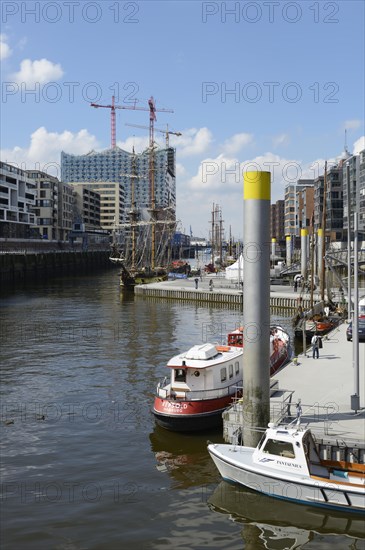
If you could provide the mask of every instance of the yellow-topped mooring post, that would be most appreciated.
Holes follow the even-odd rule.
[[[273,269],[275,268],[275,264],[276,246],[276,238],[272,238],[271,241],[271,255],[272,267]]]
[[[291,235],[286,235],[286,264],[287,266],[291,266],[292,253],[291,246]]]
[[[270,348],[270,216],[271,176],[270,172],[258,172],[244,172],[244,247],[243,251],[244,265],[243,323],[244,331],[243,363],[244,367],[243,409],[243,439],[245,445],[255,447],[262,435],[256,428],[266,429],[270,417],[270,401],[269,389],[270,385],[269,370]]]
[[[306,280],[307,273],[308,255],[308,229],[306,228],[302,228],[301,231],[301,274],[304,280]]]
[[[322,281],[324,276],[323,269],[324,265],[323,258],[325,252],[324,247],[324,232],[322,228],[317,229],[317,253],[318,261],[317,263],[318,269],[317,273],[320,281]]]

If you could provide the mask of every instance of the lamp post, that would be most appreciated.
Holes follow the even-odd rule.
[[[348,313],[348,322],[352,321],[351,320],[351,219],[350,212],[351,208],[350,185],[350,165],[347,160],[346,167],[347,191],[347,221],[348,225],[347,234],[347,262],[348,286],[347,290],[348,298],[348,303],[347,307]]]

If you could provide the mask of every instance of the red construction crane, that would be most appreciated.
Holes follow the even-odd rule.
[[[165,134],[166,144],[166,149],[170,148],[169,147],[169,135],[182,136],[182,132],[176,132],[168,130],[168,124],[166,130],[159,129],[154,127],[154,131],[160,132],[164,134]],[[126,126],[139,128],[142,129],[149,129],[149,127],[147,126],[139,125],[135,124],[125,123]]]
[[[112,96],[112,103],[108,105],[103,105],[92,103],[90,105],[91,107],[100,108],[107,108],[111,109],[111,147],[114,148],[116,147],[116,114],[115,109],[137,110],[144,111],[149,111],[151,108],[137,107],[135,104],[132,106],[115,105],[115,96]]]

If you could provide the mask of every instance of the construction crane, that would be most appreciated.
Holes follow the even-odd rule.
[[[170,109],[156,109],[155,102],[155,101],[152,95],[148,101],[148,102],[150,114],[150,127],[149,125],[150,133],[149,137],[150,139],[150,147],[153,147],[154,137],[154,123],[156,120],[156,112],[166,112],[173,113],[174,111]]]
[[[182,136],[182,132],[176,132],[168,130],[168,125],[166,125],[166,130],[159,129],[154,127],[154,131],[160,132],[164,134],[165,134],[166,145],[166,149],[170,148],[169,147],[169,135]],[[142,129],[149,129],[149,127],[147,126],[125,123],[126,126],[139,128]]]
[[[116,109],[136,110],[145,111],[150,111],[150,108],[138,107],[135,104],[132,106],[115,105],[115,97],[113,94],[112,99],[112,103],[108,105],[104,105],[93,103],[90,104],[91,107],[100,108],[107,108],[111,109],[111,147],[113,150],[116,146]]]

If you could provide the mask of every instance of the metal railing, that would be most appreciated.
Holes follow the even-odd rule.
[[[162,379],[157,386],[157,393],[159,397],[166,398],[175,398],[178,400],[195,401],[219,398],[230,395],[238,397],[239,391],[242,386],[238,386],[237,383],[232,384],[223,388],[219,388],[210,390],[195,390],[195,391],[179,389],[172,389],[170,384],[166,384],[166,379]],[[238,384],[242,384],[241,380]]]

